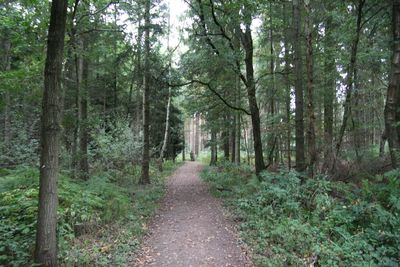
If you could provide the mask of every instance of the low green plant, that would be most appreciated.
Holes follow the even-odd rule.
[[[232,209],[235,217],[240,223],[241,236],[254,250],[255,261],[262,266],[307,266],[311,265],[330,266],[400,266],[400,186],[398,170],[387,173],[372,180],[364,180],[361,186],[332,181],[320,176],[313,179],[300,179],[298,173],[285,171],[278,173],[265,172],[261,174],[261,182],[244,169],[225,162],[222,166],[206,168],[201,176],[209,183],[214,194],[225,199],[225,203]]]
[[[36,225],[38,202],[38,178],[39,174],[36,169],[28,168],[23,168],[8,172],[9,174],[0,178],[0,234],[2,237],[0,240],[0,264],[8,264],[16,266],[23,265],[32,258],[35,240]],[[102,199],[92,192],[86,190],[82,190],[82,187],[65,176],[61,176],[59,182],[59,204],[57,213],[58,221],[57,229],[60,247],[70,240],[74,237],[74,226],[85,223],[92,223],[100,220],[101,209],[104,204]]]
[[[118,174],[113,171],[96,173],[88,181],[74,180],[64,175],[60,175],[58,183],[59,204],[57,214],[58,219],[57,232],[58,236],[59,256],[62,263],[68,266],[78,265],[115,266],[125,266],[121,262],[126,261],[129,255],[138,247],[140,240],[147,228],[147,221],[157,208],[158,202],[164,193],[164,178],[175,170],[178,165],[171,162],[164,162],[164,173],[159,173],[157,168],[151,165],[151,172],[152,184],[144,187],[137,185],[138,175],[134,176],[128,167],[125,176],[123,186],[117,185],[121,180],[114,176]],[[1,172],[0,183],[0,265],[13,266],[26,266],[32,263],[35,238],[38,201],[39,171],[35,168],[21,167],[14,170],[5,170]]]

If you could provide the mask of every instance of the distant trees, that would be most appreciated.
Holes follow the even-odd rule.
[[[389,22],[386,4],[374,0],[353,2],[347,1],[336,4],[332,1],[308,1],[298,0],[290,2],[256,1],[197,1],[187,1],[190,8],[189,15],[194,18],[188,42],[196,54],[189,52],[184,56],[192,57],[194,71],[185,76],[188,80],[199,79],[207,90],[202,91],[203,95],[214,95],[217,102],[228,112],[239,110],[243,115],[238,128],[235,120],[221,112],[220,116],[231,122],[228,127],[222,126],[210,140],[216,140],[225,156],[239,154],[229,143],[232,135],[244,141],[248,133],[253,136],[242,150],[249,148],[248,143],[252,146],[249,162],[254,155],[254,166],[257,174],[266,167],[265,155],[269,169],[285,165],[291,168],[294,159],[296,170],[313,175],[318,172],[329,172],[334,175],[347,160],[357,159],[353,168],[362,168],[364,159],[373,157],[373,147],[381,143],[380,138],[383,128],[383,104],[384,94],[381,88],[387,74],[387,65],[378,64],[379,59],[384,63],[388,58],[387,43],[383,42]],[[374,112],[367,113],[362,107],[369,103],[374,106]],[[231,83],[236,76],[244,89],[233,90],[239,87]],[[199,53],[209,59],[204,63]],[[252,127],[247,130],[245,125],[250,122]],[[287,8],[293,8],[290,16]],[[227,74],[222,75],[221,66]],[[193,65],[183,65],[188,69]],[[259,24],[256,32],[255,23]]]
[[[88,180],[100,170],[115,169],[122,172],[128,165],[134,170],[143,163],[142,183],[150,183],[149,165],[152,159],[165,158],[174,160],[183,148],[183,123],[181,109],[171,100],[179,94],[168,87],[168,79],[179,80],[179,73],[171,69],[168,75],[166,70],[172,56],[162,52],[161,42],[164,32],[165,9],[160,3],[129,1],[72,1],[67,9],[67,1],[53,0],[50,11],[48,3],[41,1],[7,1],[0,4],[0,168],[13,168],[22,165],[40,166],[40,187],[35,261],[44,266],[57,266],[57,240],[56,236],[57,216],[57,179],[60,169],[68,176],[78,179]],[[133,32],[124,32],[127,23],[134,25]],[[129,16],[129,21],[122,21],[121,13]],[[151,18],[155,12],[158,24],[152,23]],[[146,12],[141,11],[143,6],[147,6]],[[164,139],[166,127],[169,134]],[[38,108],[42,100],[42,111]],[[47,47],[44,41],[48,35]],[[42,76],[43,66],[46,72]],[[44,59],[43,50],[47,53]]]

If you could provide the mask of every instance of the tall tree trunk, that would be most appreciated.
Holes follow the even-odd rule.
[[[141,62],[142,44],[141,46],[143,30],[142,32],[142,30],[141,21],[139,17],[137,26],[138,28],[138,34],[136,42],[137,42],[136,57],[136,61],[135,74],[137,82],[136,87],[136,101],[135,122],[135,128],[134,126],[135,131],[134,132],[138,134],[140,131],[141,125],[140,120],[141,122],[141,117],[142,111],[141,106],[141,98],[140,96],[143,79],[142,74]]]
[[[277,138],[275,132],[275,125],[274,127],[275,121],[275,89],[275,77],[274,73],[275,69],[274,54],[273,43],[273,39],[272,16],[272,4],[270,1],[270,27],[269,31],[270,45],[270,72],[272,76],[271,86],[270,101],[269,105],[270,111],[271,122],[270,129],[268,144],[268,165],[273,165],[273,163],[274,153],[276,148]]]
[[[200,125],[199,121],[200,115],[201,114],[197,113],[195,115],[195,148],[194,152],[197,158],[199,155],[200,150],[199,152],[200,132]]]
[[[294,39],[293,47],[294,51],[294,57],[295,81],[295,117],[296,139],[295,137],[296,145],[296,170],[301,172],[305,170],[305,162],[304,139],[304,127],[303,86],[302,54],[301,47],[301,10],[300,0],[293,0],[293,17]]]
[[[336,85],[335,76],[336,70],[334,54],[334,42],[332,34],[333,34],[332,16],[328,15],[326,22],[326,34],[324,47],[325,53],[324,71],[325,83],[323,98],[324,104],[324,117],[323,121],[324,125],[324,163],[323,170],[329,170],[329,167],[333,160],[333,105],[335,94]],[[328,12],[331,12],[331,6],[328,7]]]
[[[231,153],[230,158],[230,160],[233,164],[235,161],[235,146],[236,140],[235,142],[236,134],[235,132],[236,128],[236,116],[233,116],[232,119],[233,122],[231,126],[230,133],[230,149]]]
[[[230,149],[229,142],[229,132],[227,130],[223,130],[222,134],[223,148],[224,152],[224,156],[225,160],[229,160]]]
[[[382,158],[384,157],[385,153],[385,145],[388,138],[387,139],[386,129],[382,132],[381,139],[379,145],[379,157]]]
[[[354,147],[357,162],[361,162],[362,158],[362,154],[360,152],[362,148],[363,144],[362,137],[363,139],[363,130],[361,125],[362,121],[362,113],[360,109],[360,99],[362,102],[362,94],[360,94],[361,86],[358,76],[358,71],[356,66],[354,69],[353,80],[355,81],[353,82],[354,86],[354,95],[352,103],[352,107],[353,113],[351,117],[351,129],[353,133]]]
[[[262,147],[261,136],[260,115],[256,97],[256,91],[254,75],[253,56],[253,43],[250,25],[250,22],[245,25],[245,31],[241,35],[241,39],[245,54],[246,83],[246,86],[251,116],[253,135],[255,159],[255,168],[257,176],[261,171],[265,169],[265,165],[263,155],[263,149]]]
[[[113,106],[114,116],[116,116],[116,114],[118,103],[118,81],[117,77],[118,71],[118,58],[117,43],[117,39],[116,37],[113,41],[114,62],[113,73],[113,100]],[[114,2],[114,30],[116,33],[118,28],[117,21],[117,12],[118,14],[117,7],[117,2]]]
[[[75,179],[77,176],[79,157],[78,149],[79,145],[79,135],[81,123],[81,89],[82,81],[83,59],[83,44],[82,40],[75,35],[76,30],[74,30],[74,34],[72,38],[74,55],[75,67],[75,122],[73,134],[72,147],[72,166]]]
[[[40,172],[39,195],[39,204],[36,236],[35,257],[35,262],[43,266],[57,266],[57,242],[56,235],[58,194],[57,193],[57,182],[59,167],[60,137],[62,130],[61,126],[62,112],[62,97],[61,78],[66,20],[68,0],[53,0],[51,7],[51,13],[48,33],[47,50],[44,77],[44,90],[42,108],[41,135]]]
[[[81,119],[79,137],[80,135],[79,147],[80,145],[79,160],[79,169],[80,177],[85,180],[89,178],[88,150],[89,133],[88,132],[88,102],[89,80],[89,59],[87,55],[86,55],[88,51],[89,43],[88,37],[83,37],[83,49],[84,53],[82,67],[82,85],[81,90],[82,92],[80,101],[81,101],[80,105],[81,109]]]
[[[211,153],[210,166],[212,166],[216,165],[217,161],[217,145],[216,131],[213,127],[211,130],[211,144],[210,142]]]
[[[163,171],[162,164],[164,156],[164,153],[167,147],[167,141],[169,137],[170,119],[170,115],[171,97],[171,87],[169,87],[168,90],[168,97],[166,115],[166,120],[165,124],[164,137],[162,147],[160,152],[159,163],[159,171],[161,172]]]
[[[168,96],[167,105],[166,116],[165,127],[163,143],[161,148],[159,160],[159,171],[162,172],[163,170],[163,163],[164,153],[167,147],[167,144],[169,136],[170,113],[171,99],[171,86],[169,86],[168,89]],[[170,5],[168,8],[168,28],[167,45],[167,49],[170,54],[170,27],[171,29],[170,20]],[[168,84],[170,83],[171,69],[171,58],[168,63]],[[172,156],[175,158],[175,155]]]
[[[307,97],[308,101],[307,105],[308,125],[307,134],[308,152],[309,158],[308,171],[311,177],[315,176],[314,175],[314,170],[317,157],[316,147],[315,132],[315,123],[314,104],[313,100],[314,96],[313,81],[313,56],[312,37],[313,25],[311,19],[311,15],[310,0],[305,0],[305,8],[307,13],[305,27],[306,35],[307,51],[306,55],[307,77]]]
[[[3,137],[4,149],[3,153],[6,155],[8,154],[10,150],[11,132],[11,111],[10,113],[11,101],[10,93],[7,89],[4,93],[5,94],[4,99],[4,128]],[[11,42],[7,38],[3,38],[5,39],[1,40],[1,45],[0,49],[2,62],[1,63],[1,69],[4,71],[9,71],[11,68]]]
[[[142,169],[140,181],[141,184],[149,184],[150,182],[149,172],[150,156],[150,142],[149,138],[150,130],[149,132],[150,112],[149,102],[150,86],[150,29],[151,25],[150,16],[150,10],[151,0],[146,0],[145,5],[145,26],[144,57],[144,72],[143,95],[143,146],[142,165]]]
[[[400,102],[400,0],[392,0],[392,31],[393,37],[392,50],[392,56],[389,85],[387,91],[387,96],[385,110],[385,124],[386,134],[388,141],[392,165],[393,169],[399,167],[400,153],[400,128],[399,124],[400,120],[399,108]]]
[[[234,117],[235,115],[235,138],[234,153],[235,157],[234,158],[234,162],[238,165],[240,164],[241,140],[241,127],[240,112],[236,111]],[[239,75],[235,74],[235,97],[236,107],[241,107],[241,81]],[[234,47],[238,52],[240,49],[240,41],[237,34],[238,29],[234,29],[234,33],[235,33],[233,41],[234,43]]]
[[[238,165],[240,164],[240,147],[241,141],[240,143],[241,133],[241,127],[240,114],[237,112],[236,111],[235,118],[236,122],[235,127],[236,125],[235,134],[235,158],[234,162]],[[239,102],[240,101],[236,102],[239,103]],[[240,85],[240,80],[239,83]]]
[[[361,24],[363,9],[366,0],[359,0],[357,8],[357,15],[356,30],[354,38],[352,42],[351,50],[350,61],[347,68],[346,85],[346,90],[345,88],[346,96],[344,107],[344,111],[343,115],[342,124],[340,128],[338,140],[336,145],[336,149],[335,156],[333,162],[332,170],[335,168],[336,160],[339,156],[342,143],[345,131],[346,131],[348,119],[352,116],[351,112],[351,107],[352,91],[354,79],[354,72],[356,65],[357,54],[359,41],[362,28],[362,24]]]
[[[182,143],[183,141],[182,157],[182,158],[183,163],[186,159],[185,158],[186,154],[185,156],[186,148],[186,131],[185,133],[186,120],[184,121],[183,134],[183,138]]]
[[[285,98],[286,120],[287,127],[286,140],[286,146],[287,152],[288,168],[290,171],[291,167],[291,128],[292,130],[291,123],[291,106],[290,108],[291,102],[291,91],[289,75],[290,70],[289,39],[290,32],[289,31],[289,27],[287,27],[284,32],[284,56],[285,68],[284,66],[285,74],[284,78],[285,86]],[[287,12],[286,12],[288,4],[285,3],[283,6],[284,25],[289,25]]]

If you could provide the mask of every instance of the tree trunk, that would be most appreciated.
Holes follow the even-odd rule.
[[[332,34],[333,34],[332,16],[328,16],[326,23],[326,37],[324,46],[325,54],[325,60],[324,65],[325,71],[325,85],[323,97],[324,105],[324,159],[323,170],[329,170],[329,167],[333,160],[333,104],[335,95],[336,83],[334,75],[336,72],[335,60],[334,55],[334,50],[333,46],[335,45]],[[330,7],[327,12],[331,11]]]
[[[201,114],[197,113],[195,115],[195,148],[194,152],[196,157],[200,156],[199,155],[199,150],[200,132],[200,126],[199,119],[200,115]]]
[[[311,19],[311,15],[310,0],[305,0],[305,8],[307,13],[305,27],[306,35],[307,51],[306,56],[307,78],[307,97],[308,101],[307,106],[308,124],[307,135],[309,162],[308,167],[308,171],[311,177],[315,176],[314,175],[314,170],[317,157],[316,147],[315,132],[315,123],[314,104],[313,100],[314,96],[313,87],[313,56],[312,37],[313,25]]]
[[[385,145],[388,138],[387,137],[386,133],[386,129],[385,129],[382,134],[381,137],[379,148],[379,157],[382,158],[384,157],[385,153]]]
[[[75,120],[75,124],[73,133],[72,148],[72,162],[73,174],[75,178],[79,176],[78,174],[77,176],[79,157],[78,149],[79,145],[79,135],[81,123],[81,89],[82,81],[83,59],[83,44],[82,40],[78,38],[75,34],[72,39],[75,62]]]
[[[171,96],[171,87],[169,87],[168,92],[168,98],[166,114],[166,119],[165,126],[164,137],[162,147],[160,152],[159,163],[159,171],[162,172],[163,170],[162,164],[164,156],[164,153],[167,147],[167,142],[169,133],[170,115]]]
[[[141,21],[139,17],[138,22],[138,30],[136,56],[136,68],[135,73],[137,82],[136,87],[136,102],[135,123],[135,128],[134,126],[135,131],[134,131],[138,136],[140,131],[142,109],[141,108],[142,104],[141,103],[140,91],[142,86],[143,78],[141,74],[142,70],[141,65],[141,55],[142,51],[141,47],[142,35],[143,34],[142,30]]]
[[[351,50],[350,61],[348,65],[347,71],[346,82],[346,97],[344,105],[344,110],[342,122],[339,133],[338,141],[336,145],[336,151],[333,163],[332,170],[335,168],[336,160],[339,156],[342,143],[345,131],[347,127],[347,123],[348,119],[352,116],[351,111],[351,102],[352,96],[353,78],[354,72],[356,65],[357,54],[359,41],[362,28],[361,22],[362,18],[363,7],[365,3],[365,0],[359,0],[357,10],[357,15],[356,32],[352,43]]]
[[[268,144],[268,165],[273,165],[274,153],[276,148],[277,138],[275,132],[275,89],[275,77],[274,73],[275,69],[274,54],[273,44],[272,11],[272,4],[270,1],[270,27],[269,31],[270,45],[270,72],[272,76],[271,87],[271,91],[269,97],[270,102],[269,104],[271,121],[269,137]]]
[[[183,142],[182,157],[182,158],[183,163],[186,159],[185,160],[186,144],[186,131],[185,133],[186,120],[184,121],[183,134]]]
[[[151,25],[150,16],[150,10],[151,0],[146,0],[145,5],[145,30],[144,53],[144,72],[143,95],[143,146],[142,165],[142,169],[140,181],[141,184],[149,184],[150,182],[149,172],[150,156],[149,128],[150,114],[149,100],[150,88],[150,29]]]
[[[235,115],[236,121],[235,127],[236,125],[235,134],[235,158],[234,162],[238,165],[240,164],[240,148],[241,128],[240,115],[237,111]],[[237,104],[239,102],[238,100]],[[240,82],[239,83],[240,85]]]
[[[236,134],[235,132],[236,128],[236,116],[233,116],[232,118],[233,124],[231,125],[230,134],[230,149],[231,153],[230,158],[230,160],[233,164],[235,161],[235,146],[236,140],[235,142]]]
[[[249,23],[244,26],[246,27],[245,32],[242,32],[241,37],[242,44],[245,51],[245,57],[246,79],[246,86],[251,116],[252,125],[253,131],[254,151],[255,155],[255,167],[257,176],[261,171],[265,169],[265,165],[263,155],[263,150],[262,146],[261,137],[260,116],[259,109],[256,98],[256,90],[254,77],[253,54],[253,43],[250,25]]]
[[[285,68],[284,66],[285,74],[284,79],[286,92],[285,97],[286,120],[287,127],[286,138],[286,146],[287,152],[288,168],[290,171],[291,167],[291,117],[291,110],[290,106],[291,102],[291,92],[289,75],[290,69],[289,41],[289,37],[290,33],[288,28],[286,28],[284,34],[284,56]],[[288,15],[286,11],[288,3],[287,5],[286,2],[283,6],[284,9],[283,14],[285,21],[284,25],[289,24],[287,20]]]
[[[235,164],[240,165],[241,139],[241,127],[240,112],[236,111],[234,115],[235,117],[235,134],[234,155],[234,160]],[[236,74],[235,77],[235,97],[236,107],[241,107],[241,83],[240,76]],[[238,29],[234,29],[234,33],[235,33],[233,41],[234,48],[238,51],[240,51],[240,40],[238,37]]]
[[[114,116],[116,116],[117,109],[118,103],[118,76],[117,78],[118,70],[118,59],[117,42],[117,38],[114,38],[113,43],[114,60],[113,75],[113,81],[112,85],[113,89],[113,106]],[[116,33],[118,29],[117,20],[117,12],[118,14],[117,8],[117,4],[118,3],[114,2],[114,30]]]
[[[211,141],[210,145],[211,151],[211,155],[210,166],[212,166],[216,165],[217,161],[217,146],[216,142],[217,142],[216,134],[216,130],[212,128],[211,131]]]
[[[393,37],[392,50],[392,56],[389,85],[387,91],[387,96],[385,110],[385,127],[387,139],[388,139],[390,156],[391,156],[392,167],[396,169],[399,165],[400,155],[400,129],[399,125],[400,117],[399,111],[400,97],[400,26],[400,0],[393,0],[392,20],[392,31]]]
[[[4,152],[3,150],[4,155],[6,155],[10,152],[11,130],[11,111],[10,113],[11,101],[10,92],[7,90],[5,90],[4,95],[4,129],[3,136]],[[1,69],[6,72],[7,70],[8,72],[11,68],[11,44],[10,40],[6,39],[1,40],[1,56],[2,62]]]
[[[294,53],[294,58],[295,82],[295,120],[296,136],[295,140],[296,144],[296,170],[300,172],[305,171],[305,163],[304,140],[304,126],[303,87],[303,77],[302,62],[301,39],[301,19],[300,0],[293,0],[293,15],[294,41],[293,45]]]
[[[68,0],[53,0],[51,7],[51,13],[48,33],[47,50],[44,77],[44,90],[42,106],[41,137],[40,171],[39,198],[39,203],[35,252],[35,262],[42,266],[57,266],[57,242],[56,237],[57,215],[57,205],[58,201],[57,190],[57,182],[59,167],[60,137],[62,130],[61,124],[62,116],[62,98],[61,77],[63,57],[65,28],[66,24],[67,6]]]
[[[89,177],[88,151],[88,143],[89,139],[88,128],[88,102],[89,80],[88,82],[89,76],[89,59],[87,55],[89,43],[88,42],[88,38],[84,36],[83,41],[83,50],[85,54],[83,57],[82,70],[82,85],[81,90],[82,92],[80,101],[81,113],[80,131],[79,133],[80,139],[79,144],[80,148],[79,157],[79,172],[81,179],[87,180]]]
[[[229,132],[227,130],[223,130],[222,135],[223,144],[224,156],[225,160],[229,161],[229,154],[230,150],[229,147],[230,149],[229,142]]]

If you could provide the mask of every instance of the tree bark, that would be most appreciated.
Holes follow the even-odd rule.
[[[141,44],[143,31],[142,30],[141,21],[139,17],[138,22],[138,34],[137,39],[136,60],[136,68],[135,73],[137,82],[136,89],[136,102],[135,123],[135,128],[134,126],[135,131],[134,132],[138,134],[140,132],[141,118],[142,109],[141,108],[142,104],[141,103],[141,98],[140,96],[143,79],[141,74],[142,70],[141,65],[142,65],[141,60],[142,46]]]
[[[159,171],[161,172],[163,171],[162,164],[164,156],[164,153],[167,147],[167,142],[169,134],[169,130],[170,126],[169,127],[170,121],[170,114],[171,96],[171,87],[169,87],[168,92],[168,98],[166,114],[166,119],[165,126],[164,137],[162,147],[160,152],[159,163]]]
[[[72,148],[72,162],[73,174],[75,178],[79,176],[78,174],[77,176],[79,157],[78,149],[79,145],[79,135],[81,123],[81,89],[82,81],[83,59],[83,43],[81,39],[76,36],[76,31],[74,28],[73,32],[72,41],[74,54],[75,68],[75,124],[73,133]]]
[[[335,77],[336,70],[333,46],[335,45],[332,34],[333,34],[332,16],[328,15],[326,22],[326,34],[324,47],[325,53],[325,60],[324,64],[325,74],[325,85],[323,97],[324,105],[324,118],[323,122],[324,128],[324,159],[323,170],[329,170],[329,167],[333,160],[333,104],[336,90]],[[328,7],[328,12],[330,12],[332,8]]]
[[[89,80],[89,59],[86,54],[88,51],[89,43],[88,37],[83,37],[83,51],[86,53],[83,55],[82,70],[82,83],[81,92],[82,92],[80,101],[81,113],[81,117],[79,137],[80,139],[79,144],[80,148],[79,157],[79,172],[81,179],[87,180],[89,177],[88,151],[89,134],[88,131],[88,102]]]
[[[236,132],[236,116],[232,116],[234,117],[231,117],[233,122],[231,126],[230,133],[230,149],[231,153],[230,158],[230,160],[233,164],[235,161],[235,146],[236,140],[235,142],[236,135],[235,130]]]
[[[285,68],[284,66],[285,73],[284,77],[285,87],[285,98],[286,120],[287,127],[286,138],[286,145],[287,153],[288,167],[289,171],[292,167],[291,152],[291,129],[292,131],[291,122],[291,106],[290,108],[291,100],[291,92],[289,75],[290,67],[289,43],[289,27],[286,27],[284,34],[284,56]],[[287,9],[287,2],[283,6],[284,25],[290,25],[287,19],[288,15],[286,11]]]
[[[142,168],[140,182],[142,184],[150,184],[149,170],[150,158],[150,143],[149,137],[150,131],[149,132],[150,109],[149,104],[150,84],[150,29],[151,25],[150,14],[150,10],[151,0],[146,0],[145,5],[145,29],[144,33],[145,37],[144,46],[144,71],[143,94],[143,147],[142,164]]]
[[[197,113],[195,115],[195,138],[194,143],[195,141],[195,147],[194,151],[196,158],[197,156],[198,158],[200,150],[199,152],[200,131],[200,126],[199,119],[200,115],[201,114]]]
[[[392,166],[393,168],[397,168],[399,166],[400,154],[400,128],[399,124],[400,118],[400,112],[399,108],[400,100],[400,0],[392,0],[392,35],[393,40],[392,47],[392,54],[390,76],[389,85],[387,91],[387,96],[384,114],[385,116],[385,124],[386,136],[388,140]]]
[[[216,131],[213,127],[211,130],[211,144],[210,142],[211,153],[210,166],[215,166],[217,162],[217,146],[216,141],[217,143],[216,132]]]
[[[229,132],[227,130],[223,130],[222,135],[223,144],[224,156],[225,160],[229,160],[230,149],[229,142]]]
[[[300,0],[293,0],[293,17],[294,39],[293,45],[294,53],[294,58],[295,82],[295,120],[296,136],[295,140],[296,144],[296,170],[300,172],[304,171],[305,169],[304,132],[304,123],[303,90],[303,77],[302,62],[301,39],[301,19]]]
[[[11,113],[10,109],[11,105],[11,98],[9,90],[5,90],[4,95],[5,93],[4,100],[4,128],[3,137],[4,149],[3,153],[6,155],[10,152],[11,130]],[[6,72],[10,70],[11,68],[11,41],[6,38],[4,38],[1,42],[1,55],[2,63],[1,69]]]
[[[186,131],[185,133],[186,120],[184,121],[183,134],[183,141],[182,139],[183,144],[182,155],[182,161],[184,162],[186,160],[185,156],[186,158],[185,152],[186,154]]]
[[[352,90],[354,79],[354,72],[356,65],[358,46],[360,38],[362,27],[361,23],[362,17],[363,8],[366,0],[359,0],[357,8],[357,15],[356,30],[354,38],[352,42],[351,50],[350,61],[347,68],[346,85],[346,97],[344,105],[344,111],[343,115],[342,124],[340,128],[338,140],[336,146],[336,151],[335,156],[333,162],[332,170],[335,168],[336,160],[339,156],[342,143],[345,131],[346,131],[348,119],[352,116],[351,112],[351,108]]]
[[[57,182],[59,167],[60,137],[62,130],[61,124],[62,114],[62,97],[61,78],[66,20],[68,0],[53,0],[51,7],[51,13],[48,33],[47,50],[44,77],[44,90],[42,106],[41,135],[40,171],[39,198],[39,203],[35,252],[35,262],[43,266],[57,266],[57,243],[56,236],[58,195],[57,194]]]
[[[313,100],[314,96],[314,92],[313,71],[313,58],[312,35],[312,30],[313,25],[311,19],[311,15],[310,0],[305,0],[305,8],[307,13],[305,27],[306,35],[307,51],[306,56],[307,78],[307,97],[308,101],[307,105],[308,121],[307,137],[309,162],[308,163],[308,171],[310,176],[313,177],[314,175],[315,164],[317,158],[315,134],[315,123],[314,104]]]
[[[277,148],[277,137],[275,131],[275,89],[276,91],[275,84],[275,77],[274,73],[275,69],[274,54],[273,42],[272,13],[272,4],[270,1],[270,27],[269,31],[270,45],[270,72],[272,76],[271,87],[269,98],[270,102],[269,105],[271,121],[269,137],[268,142],[268,165],[273,165],[274,153]]]
[[[240,116],[239,112],[236,112],[235,117],[236,122],[235,127],[236,125],[235,134],[235,158],[234,162],[238,165],[240,164],[240,147],[241,141],[240,143],[241,133],[241,127]],[[239,103],[240,101],[236,102]],[[240,80],[239,83],[240,85]]]
[[[253,56],[253,43],[250,25],[248,22],[245,26],[245,31],[241,35],[241,40],[245,53],[246,82],[246,86],[251,116],[252,125],[253,131],[254,149],[255,157],[255,170],[257,175],[263,170],[265,169],[265,165],[263,155],[263,151],[261,138],[260,115],[256,97],[256,91],[254,75]]]

